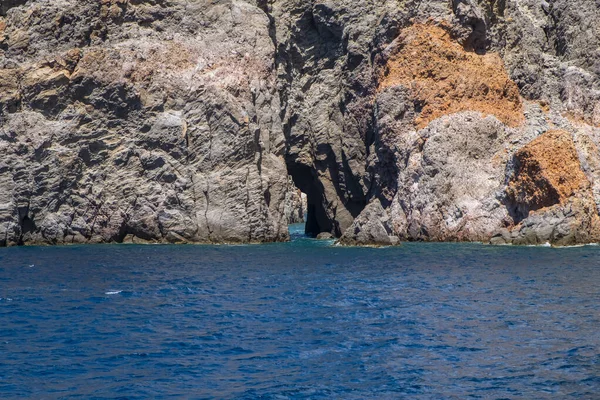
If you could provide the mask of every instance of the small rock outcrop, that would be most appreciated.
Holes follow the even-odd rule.
[[[344,233],[339,242],[341,245],[350,246],[358,245],[365,246],[386,246],[395,245],[399,243],[398,237],[394,236],[391,226],[389,217],[377,199],[376,199],[367,205],[364,211],[355,219],[353,223]]]
[[[332,240],[336,237],[329,232],[322,232],[316,236],[316,239],[321,240]]]
[[[548,243],[556,245],[570,245],[600,241],[600,219],[589,181],[581,167],[580,161],[571,134],[561,130],[546,132],[516,152],[514,156],[515,171],[507,187],[508,206],[514,220],[518,222],[516,226],[509,230],[503,230],[492,239],[492,243],[502,244],[507,243],[534,245]]]

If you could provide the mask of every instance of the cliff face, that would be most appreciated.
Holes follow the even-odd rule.
[[[331,232],[349,244],[392,244],[404,240],[474,240],[498,243],[538,243],[571,244],[598,240],[600,193],[600,27],[600,7],[595,1],[473,0],[310,0],[112,0],[82,1],[12,0],[0,7],[0,244],[111,242],[257,242],[285,240],[295,190],[287,175],[308,198],[308,233]]]
[[[284,158],[285,144],[279,116],[279,97],[274,65],[274,49],[267,15],[253,4],[237,1],[147,1],[105,0],[97,1],[20,1],[3,11],[0,118],[0,241],[5,244],[23,243],[138,242],[258,242],[288,239],[284,202],[289,186]]]

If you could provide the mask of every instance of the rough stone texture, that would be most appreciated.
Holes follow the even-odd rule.
[[[278,58],[282,112],[287,144],[287,160],[289,170],[299,188],[308,195],[309,214],[306,228],[307,232],[315,235],[322,232],[330,232],[338,236],[348,227],[366,204],[365,163],[366,150],[364,134],[365,126],[369,124],[369,104],[361,84],[373,85],[372,71],[363,66],[360,71],[349,71],[349,65],[362,64],[368,37],[357,47],[355,56],[348,56],[345,47],[345,26],[351,21],[375,25],[375,14],[352,12],[351,2],[317,2],[298,0],[273,2],[268,10],[275,22],[275,35],[278,48]],[[346,109],[347,99],[354,91],[359,103],[352,109]],[[357,88],[350,87],[356,82]]]
[[[305,215],[307,211],[307,196],[303,193],[290,182],[290,189],[286,195],[285,203],[285,207],[284,211],[288,224],[296,224],[305,222]]]
[[[346,231],[339,241],[341,245],[349,246],[358,245],[369,245],[373,246],[388,245],[397,245],[399,241],[397,237],[393,236],[389,217],[377,198],[372,201],[368,204],[360,215]]]
[[[559,130],[546,132],[516,152],[514,156],[515,170],[506,190],[508,195],[508,207],[515,221],[519,222],[508,236],[506,231],[502,231],[491,240],[496,243],[509,242],[516,244],[539,244],[550,243],[556,245],[570,245],[597,241],[600,237],[600,220],[590,183],[582,169],[571,133]]]
[[[568,112],[590,123],[594,120],[600,97],[599,85],[600,69],[598,64],[600,48],[600,28],[596,22],[600,17],[600,8],[596,0],[583,0],[575,2],[566,0],[538,1],[533,0],[507,1],[503,18],[499,23],[504,24],[502,38],[496,46],[502,51],[511,76],[519,86],[524,97],[531,100],[540,100],[563,112]]]
[[[600,241],[600,221],[595,203],[589,196],[581,195],[576,195],[562,205],[558,204],[530,214],[527,218],[512,229],[501,229],[491,238],[490,243],[497,244],[536,245],[550,244],[556,246],[567,246],[585,243],[592,243]]]
[[[548,131],[517,151],[514,156],[515,170],[507,188],[508,197],[515,207],[511,210],[516,218],[526,219],[530,212],[558,204],[562,204],[579,192],[589,192],[590,184],[582,170],[576,149],[570,134],[564,131]]]
[[[389,87],[401,85],[410,89],[412,101],[420,106],[421,110],[414,122],[418,128],[424,128],[431,122],[441,116],[470,110],[494,115],[506,124],[514,127],[520,125],[524,120],[521,100],[517,86],[509,77],[499,56],[493,53],[482,56],[467,51],[458,43],[450,37],[450,33],[441,27],[423,24],[415,24],[403,30],[392,45],[392,53],[387,62],[378,90],[382,91]]]
[[[287,143],[287,161],[288,169],[298,187],[308,195],[309,209],[306,231],[315,235],[326,230],[339,237],[352,223],[379,188],[374,182],[374,172],[369,170],[369,158],[376,155],[371,147],[377,140],[378,132],[374,117],[375,109],[373,99],[378,87],[383,53],[397,35],[400,27],[410,24],[412,18],[450,18],[451,10],[446,0],[423,1],[396,1],[386,0],[364,1],[347,0],[331,1],[282,0],[266,2],[265,9],[272,18],[277,52],[282,117]]]
[[[597,0],[499,0],[107,0],[89,1],[11,0],[0,4],[0,244],[94,242],[254,242],[286,240],[291,200],[288,172],[299,189],[307,195],[307,233],[327,232],[357,244],[388,244],[396,236],[409,240],[458,240],[524,244],[549,242],[558,245],[595,241],[600,197],[600,8]],[[543,163],[556,157],[568,159],[573,168],[554,168]],[[550,131],[563,131],[562,139],[547,140]]]
[[[478,113],[463,113],[442,118],[430,124],[428,128],[404,137],[400,148],[404,163],[399,169],[398,190],[391,206],[394,230],[399,237],[412,240],[474,240],[485,241],[509,216],[501,198],[507,155],[505,144],[512,131],[493,117],[482,119]]]
[[[594,190],[594,202],[598,204],[596,140],[595,120],[600,112],[597,100],[598,69],[593,61],[599,34],[591,25],[598,15],[598,7],[590,1],[582,8],[571,3],[460,1],[448,3],[429,1],[418,3],[381,1],[367,4],[313,3],[313,14],[319,6],[329,10],[323,29],[335,23],[345,45],[337,50],[335,60],[324,71],[336,74],[343,83],[344,101],[338,109],[363,112],[372,116],[364,126],[354,122],[360,134],[351,136],[342,122],[343,139],[338,142],[345,145],[352,137],[360,150],[365,145],[364,159],[354,164],[367,168],[352,168],[369,204],[376,197],[391,217],[393,234],[409,240],[460,240],[489,242],[499,231],[524,232],[527,225],[542,230],[544,224],[563,233],[540,236],[537,241],[561,245],[596,240],[594,224],[581,221],[596,219],[589,197],[579,202],[572,199],[535,214],[540,223],[514,216],[506,188],[514,174],[514,153],[544,132],[560,127],[577,137],[575,148],[580,158],[587,157],[589,167],[582,167]],[[572,31],[568,34],[580,46],[573,54],[556,51],[555,42],[562,40],[561,35],[549,34],[551,28],[559,25]],[[341,115],[321,101],[323,111],[338,117],[327,119],[329,126],[335,121],[362,121],[349,112]],[[353,19],[358,12],[377,16],[378,26],[370,25],[370,18]],[[303,132],[301,142],[308,151],[316,147]],[[589,42],[582,41],[582,26],[590,26]],[[577,21],[574,29],[567,28],[559,18]],[[310,87],[296,98],[311,99]],[[292,120],[291,133],[297,128],[301,115]],[[308,156],[313,165],[311,171],[325,169]],[[361,228],[354,223],[352,237],[358,237]],[[522,234],[515,234],[513,243],[522,244]],[[305,108],[296,105],[294,112],[302,114]],[[564,216],[559,220],[550,218],[551,213]],[[560,178],[569,181],[573,176],[566,174]],[[306,83],[306,74],[299,77]],[[292,146],[292,154],[299,152]]]
[[[149,242],[257,242],[286,240],[288,236],[284,206],[288,185],[274,61],[274,47],[269,32],[270,21],[263,11],[244,1],[174,1],[163,0],[39,1],[4,3],[2,51],[0,58],[0,111],[0,243],[5,244],[144,241]]]

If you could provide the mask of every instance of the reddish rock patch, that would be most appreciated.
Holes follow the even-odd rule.
[[[581,111],[575,112],[577,111],[567,111],[562,113],[562,116],[567,119],[576,126],[587,125],[598,128],[600,128],[600,102],[597,107],[598,112],[596,109],[594,115],[587,116]]]
[[[582,191],[590,190],[590,184],[582,169],[572,137],[568,132],[558,130],[548,132],[540,136],[515,153],[516,171],[507,188],[508,195],[525,213],[558,204],[563,204],[574,195]]]
[[[410,88],[414,100],[421,105],[420,115],[416,117],[414,123],[419,128],[425,127],[432,121],[442,116],[463,111],[478,111],[487,115],[492,114],[508,126],[519,126],[524,120],[522,103],[517,85],[509,78],[502,60],[497,54],[489,54],[482,56],[465,50],[460,44],[456,43],[442,27],[423,24],[415,24],[402,31],[398,39],[399,43],[397,50],[388,60],[379,88],[380,91],[391,86],[402,85]]]

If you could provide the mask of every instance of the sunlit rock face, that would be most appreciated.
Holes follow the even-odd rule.
[[[252,0],[118,0],[84,1],[12,0],[0,4],[0,244],[130,242],[262,242],[288,240],[287,222],[299,222],[297,193],[306,193],[306,231],[314,235],[329,232],[347,244],[391,245],[400,240],[453,241],[561,245],[596,241],[600,198],[600,67],[599,8],[594,0],[579,1],[393,0],[358,1]]]
[[[2,243],[163,242],[260,242],[286,240],[288,236],[284,207],[289,185],[284,158],[285,144],[280,119],[273,39],[269,36],[269,19],[261,9],[244,1],[36,1],[3,3],[2,36],[0,119],[0,230]]]
[[[498,242],[507,241],[519,244],[538,244],[549,243],[565,245],[597,241],[600,239],[600,221],[590,182],[583,170],[572,135],[565,131],[548,131],[517,151],[514,156],[515,171],[506,189],[509,210],[517,224],[511,228],[510,237],[507,231],[502,232],[493,239]]]

